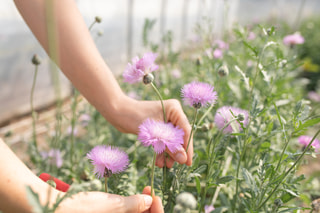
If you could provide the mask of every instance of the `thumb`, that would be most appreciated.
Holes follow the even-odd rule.
[[[135,195],[127,197],[124,198],[124,212],[133,213],[140,213],[144,212],[149,209],[150,209],[153,200],[151,196],[147,195],[139,194],[140,195]]]

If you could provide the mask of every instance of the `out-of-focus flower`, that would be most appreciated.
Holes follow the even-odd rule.
[[[306,147],[309,144],[313,137],[307,136],[308,135],[303,135],[298,138],[298,142],[302,145]],[[318,139],[316,139],[312,142],[311,146],[314,147],[314,148],[317,153],[320,149],[320,143]]]
[[[222,50],[217,48],[217,50],[216,48],[213,52],[213,57],[218,59],[223,57],[223,53]]]
[[[75,125],[72,130],[72,126],[68,126],[67,130],[67,134],[71,136],[72,135],[76,136],[78,133],[78,129]]]
[[[253,40],[257,37],[256,36],[254,32],[249,32],[249,34],[247,38],[249,40]]]
[[[154,71],[158,69],[160,67],[154,63],[157,56],[157,54],[151,53],[147,53],[140,59],[136,57],[132,59],[132,64],[128,63],[127,67],[123,74],[124,81],[130,83],[135,83],[143,80],[144,76],[145,76]]]
[[[219,39],[215,40],[213,43],[213,45],[217,45],[218,48],[222,50],[226,50],[229,49],[229,44]]]
[[[48,163],[51,165],[53,165],[57,167],[58,168],[60,168],[62,166],[63,162],[62,155],[61,156],[61,151],[58,149],[50,149],[48,152],[44,151],[40,152],[41,157],[45,160],[48,160]]]
[[[214,87],[207,83],[199,82],[195,82],[195,81],[185,85],[184,86],[181,91],[183,100],[187,106],[188,105],[198,108],[200,107],[204,107],[210,104],[214,104],[217,99],[217,94],[215,90],[214,92]]]
[[[181,78],[181,70],[177,69],[173,69],[171,72],[172,76],[177,79]]]
[[[303,44],[304,42],[304,37],[300,35],[302,34],[297,33],[293,33],[295,34],[288,35],[284,37],[283,42],[286,45],[292,46],[298,44]]]
[[[88,114],[81,114],[79,118],[79,120],[82,126],[84,126],[84,127],[88,125],[91,119],[91,116]],[[71,130],[70,131],[71,133]]]
[[[161,121],[157,121],[150,119],[146,119],[139,127],[138,139],[144,146],[148,146],[153,145],[154,149],[157,154],[161,153],[167,148],[173,153],[181,149],[183,149],[182,145],[184,142],[183,137],[185,132],[177,126],[176,127],[171,123],[166,123]]]
[[[93,165],[94,165],[94,172],[97,176],[99,178],[112,176],[110,175],[114,174],[119,173],[124,171],[127,167],[129,163],[129,159],[127,154],[123,151],[118,148],[104,145],[99,145],[95,147],[88,153],[87,154],[87,158],[91,160]]]
[[[204,209],[205,211],[205,213],[211,213],[214,209],[215,211],[215,209],[213,205],[205,205]]]
[[[320,94],[318,94],[318,93],[314,91],[310,91],[308,94],[308,98],[313,101],[316,102],[320,102]]]
[[[253,64],[252,60],[248,60],[247,62],[247,66],[250,67],[254,66],[253,65]]]
[[[188,192],[183,192],[179,194],[176,198],[176,203],[180,205],[184,208],[186,209],[184,210],[191,210],[196,208],[197,206],[197,202],[195,198],[192,193]]]
[[[225,125],[233,119],[235,119],[234,115],[235,116],[238,116],[240,113],[242,120],[244,116],[244,119],[242,123],[245,128],[248,124],[248,111],[238,108],[230,106],[224,106],[220,108],[219,108],[216,113],[215,116],[214,121],[217,127],[221,130],[222,130]],[[235,126],[236,125],[240,132],[242,130],[240,124],[239,125],[238,121],[234,121],[233,124],[229,124],[223,131],[223,133],[227,134],[229,133],[233,133],[234,131],[232,126],[234,125]],[[232,112],[232,113],[230,112],[231,110]],[[233,112],[233,116],[232,114]]]

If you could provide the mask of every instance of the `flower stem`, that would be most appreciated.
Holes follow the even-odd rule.
[[[108,178],[109,177],[105,176],[105,191],[107,194],[108,190],[108,186],[107,182]]]
[[[33,100],[34,96],[34,92],[36,80],[38,72],[38,65],[35,65],[35,71],[34,75],[33,80],[31,91],[30,100],[30,104],[32,116],[32,129],[33,143],[36,149],[37,149],[37,145],[36,130],[36,112],[35,112]]]
[[[154,186],[154,174],[155,166],[156,156],[156,152],[154,152],[152,165],[151,178],[151,194],[152,198],[153,196],[154,192],[153,194]]]
[[[186,151],[187,154],[188,150],[192,136],[193,132],[195,128],[195,124],[197,119],[198,111],[198,109],[196,108],[195,110],[194,117],[191,130],[190,132],[190,136],[189,137],[187,146]]]
[[[167,123],[166,113],[165,110],[163,102],[163,99],[159,91],[155,85],[154,86],[153,82],[150,83],[153,89],[154,89],[158,96],[161,103],[163,112],[164,122]]]

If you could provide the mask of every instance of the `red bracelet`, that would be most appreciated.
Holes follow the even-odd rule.
[[[46,173],[41,173],[43,174],[40,174],[39,178],[45,182],[49,181],[47,180],[52,180],[54,181],[56,185],[56,189],[63,192],[69,191],[68,190],[70,186],[70,185],[50,175]]]

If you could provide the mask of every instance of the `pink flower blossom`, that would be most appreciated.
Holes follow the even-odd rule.
[[[217,50],[216,48],[213,52],[213,57],[218,59],[223,57],[223,53],[222,50],[217,48]]]
[[[182,97],[186,105],[189,105],[197,108],[202,106],[206,106],[210,104],[214,104],[217,99],[217,94],[215,90],[214,92],[214,87],[207,83],[199,82],[192,82],[183,86],[181,93],[182,93]]]
[[[248,124],[248,111],[238,108],[230,106],[224,106],[220,108],[219,108],[216,113],[215,116],[214,121],[217,127],[218,127],[221,131],[225,125],[233,119],[236,118],[233,116],[239,116],[237,115],[242,114],[244,115],[244,119],[242,122],[244,127],[246,127]],[[229,124],[223,131],[223,133],[227,134],[229,133],[233,133],[234,131],[232,127],[232,125],[237,125],[240,131],[243,130],[238,122],[239,121],[234,121],[233,124]],[[230,111],[232,111],[233,115],[232,115]]]
[[[62,156],[61,155],[61,151],[58,149],[50,149],[47,153],[46,151],[40,152],[41,157],[45,160],[48,160],[48,163],[51,165],[53,165],[57,167],[58,168],[60,168],[62,166],[63,162]]]
[[[183,137],[185,132],[177,126],[176,127],[171,123],[166,123],[161,121],[157,121],[149,119],[146,119],[139,127],[138,139],[144,146],[148,146],[153,145],[154,149],[157,154],[161,153],[167,148],[173,153],[183,148],[182,145],[184,142]]]
[[[79,120],[82,126],[84,126],[84,127],[88,125],[91,119],[91,116],[88,114],[81,114],[79,118]]]
[[[127,167],[129,163],[129,159],[127,154],[123,151],[115,147],[108,146],[104,145],[99,145],[95,147],[88,153],[87,154],[87,158],[91,160],[93,165],[94,165],[94,171],[98,178],[107,177],[113,174],[119,173],[124,171]]]
[[[299,143],[304,146],[307,147],[310,142],[311,141],[313,137],[307,136],[308,135],[303,135],[299,137],[298,140]],[[318,139],[316,139],[312,142],[311,146],[315,148],[314,149],[316,150],[317,153],[320,149],[320,143]]]
[[[171,71],[172,76],[177,79],[181,78],[181,71],[179,69],[175,69]]]
[[[257,37],[256,36],[254,32],[250,32],[247,38],[249,40],[253,40]]]
[[[320,102],[320,96],[317,92],[313,91],[310,91],[308,94],[308,98],[313,101],[316,102]]]
[[[215,211],[215,209],[213,205],[205,205],[204,209],[205,211],[205,213],[211,213],[214,209]]]
[[[151,53],[147,53],[140,59],[136,57],[132,59],[132,64],[128,63],[127,67],[123,74],[124,81],[130,83],[135,83],[143,80],[143,77],[149,73],[153,72],[159,68],[159,66],[154,63],[157,56],[157,54]]]
[[[303,44],[304,42],[304,37],[299,34],[300,33],[293,33],[295,34],[288,35],[284,37],[283,42],[286,45],[290,45],[290,46],[298,44]]]
[[[215,40],[213,44],[218,46],[218,48],[222,50],[226,50],[229,49],[229,44],[221,40],[217,39],[218,40]]]

